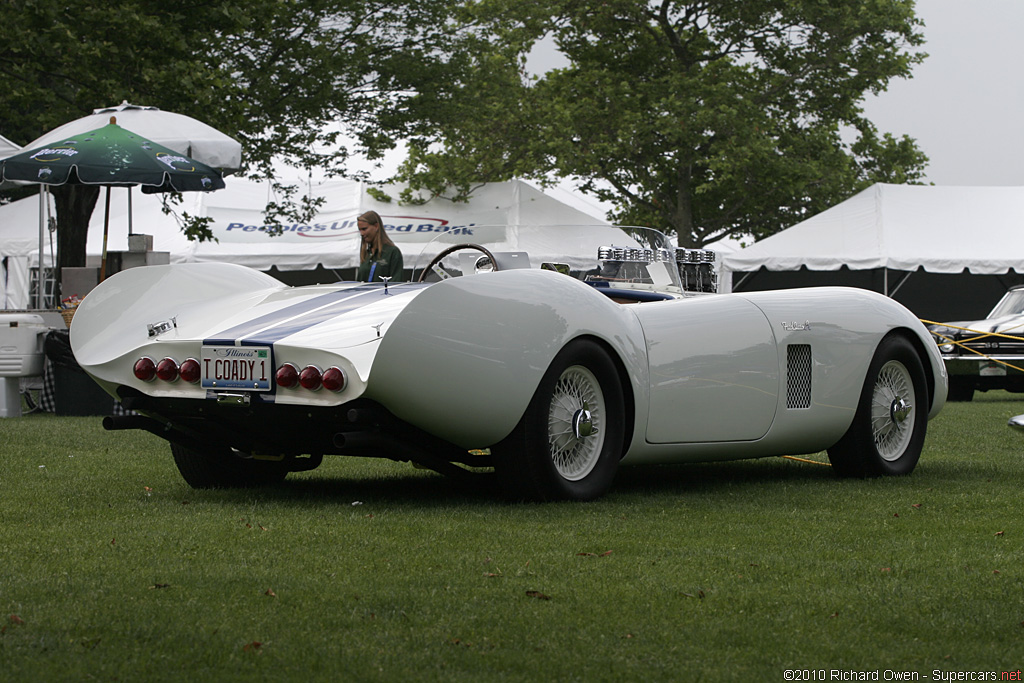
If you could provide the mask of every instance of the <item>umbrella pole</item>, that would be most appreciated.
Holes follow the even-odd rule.
[[[39,184],[39,233],[38,237],[39,247],[37,264],[38,266],[37,271],[38,277],[37,284],[36,309],[44,309],[44,292],[46,279],[44,275],[43,256],[44,233],[46,226],[46,215],[47,189],[45,185]]]
[[[107,243],[109,223],[110,197],[110,186],[106,186],[104,226],[102,249],[101,265],[99,277],[100,282],[104,281],[106,272],[107,254]]]

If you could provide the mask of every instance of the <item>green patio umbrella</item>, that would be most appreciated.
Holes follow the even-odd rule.
[[[72,136],[60,142],[25,150],[0,161],[0,181],[20,181],[50,185],[77,184],[107,186],[101,278],[105,275],[106,248],[109,218],[110,187],[128,187],[141,185],[143,193],[210,191],[225,188],[225,183],[217,170],[147,139],[117,125],[113,115],[109,124],[101,128]]]

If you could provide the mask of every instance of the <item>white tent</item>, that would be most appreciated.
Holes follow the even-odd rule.
[[[209,217],[216,242],[188,242],[174,216],[163,213],[161,196],[134,193],[131,210],[134,233],[153,235],[154,251],[169,251],[171,262],[226,261],[264,270],[305,271],[317,268],[338,269],[358,266],[358,234],[355,217],[368,209],[380,213],[387,231],[406,256],[406,268],[412,267],[423,246],[440,233],[455,232],[471,242],[476,228],[487,225],[518,225],[519,243],[510,247],[528,250],[534,256],[551,260],[577,250],[584,235],[572,227],[606,224],[604,220],[573,208],[522,181],[486,184],[474,192],[467,203],[436,199],[417,205],[398,204],[399,187],[381,187],[393,200],[382,203],[367,192],[366,184],[349,180],[329,180],[299,190],[326,200],[310,223],[285,225],[283,234],[271,237],[264,226],[263,209],[269,201],[285,201],[273,195],[269,185],[232,177],[224,190],[211,193],[185,193],[176,213]],[[13,245],[22,232],[35,235],[38,228],[38,199],[28,198],[0,208],[0,253],[5,253],[7,240]],[[108,249],[112,251],[128,250],[128,190],[113,188]],[[103,209],[98,204],[90,224],[87,247],[90,265],[98,265],[102,246]],[[18,255],[30,254],[30,265],[35,266],[38,246],[20,245]],[[50,254],[44,252],[43,263],[50,263]]]
[[[0,160],[19,152],[22,148],[1,135],[0,136]],[[0,181],[0,189],[8,189],[16,186],[18,184],[5,181]]]
[[[0,207],[0,310],[24,309],[29,307],[29,275],[30,259],[34,260],[39,249],[40,200],[38,196],[32,196]],[[55,253],[56,247],[55,237],[51,232],[44,236],[44,249],[47,253],[47,261],[51,251]]]
[[[954,306],[949,300],[960,297],[964,306],[985,313],[1007,284],[1015,284],[1011,277],[990,278],[982,293],[971,294],[963,288],[979,286],[981,278],[972,278],[970,286],[961,274],[1000,275],[1024,271],[1024,187],[973,187],[876,184],[847,200],[792,227],[748,247],[723,255],[724,281],[731,278],[733,290],[747,289],[747,281],[761,280],[761,285],[749,289],[818,284],[854,284],[896,297],[920,315],[942,315]],[[770,276],[774,275],[776,286],[765,286]],[[972,297],[984,300],[970,303],[965,300]],[[929,295],[934,301],[916,301]]]
[[[326,182],[312,187],[312,196],[325,198],[325,203],[310,224],[284,226],[283,234],[271,237],[264,228],[263,208],[271,197],[267,185],[230,182],[225,190],[204,196],[205,215],[213,219],[212,228],[218,242],[191,243],[180,261],[227,261],[265,270],[273,266],[280,270],[305,270],[319,266],[334,269],[358,266],[358,234],[355,218],[364,211],[375,210],[381,215],[387,233],[403,252],[408,268],[427,242],[441,233],[451,232],[464,236],[469,243],[480,225],[520,226],[520,248],[527,248],[536,255],[561,256],[573,250],[567,241],[580,239],[568,226],[604,224],[602,220],[564,204],[522,181],[486,184],[475,190],[468,203],[436,199],[417,205],[400,205],[397,200],[401,187],[389,186],[382,188],[393,199],[389,202],[379,201],[367,192],[364,183],[343,180]],[[565,228],[557,230],[542,230],[537,228],[557,225]]]
[[[731,271],[748,271],[763,267],[773,271],[806,268],[812,270],[836,270],[845,265],[852,270],[883,268],[912,272],[920,268],[932,273],[959,273],[966,269],[975,274],[1003,273],[1024,266],[1024,187],[964,187],[876,184],[845,201],[786,230],[725,256],[722,264]]]
[[[0,159],[11,155],[19,151],[22,148],[1,135],[0,136]]]
[[[4,216],[0,221],[0,310],[19,309],[27,308],[29,304],[29,254],[38,252],[40,245],[40,233],[39,228],[42,200],[37,196],[3,207]],[[20,152],[21,147],[0,135],[0,159]],[[11,182],[0,182],[0,189],[8,189],[19,185]],[[44,250],[50,246],[49,242],[44,242]]]

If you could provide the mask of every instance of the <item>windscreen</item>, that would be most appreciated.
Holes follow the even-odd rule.
[[[463,226],[456,232],[442,233],[429,242],[412,262],[412,280],[432,281],[524,267],[557,271],[595,285],[601,284],[621,288],[676,292],[683,291],[683,280],[691,270],[696,275],[699,265],[694,253],[710,254],[699,250],[676,249],[665,234],[649,228],[600,225],[506,226]],[[706,267],[709,260],[701,256]]]

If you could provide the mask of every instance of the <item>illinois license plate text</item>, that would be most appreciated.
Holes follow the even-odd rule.
[[[201,356],[202,374],[201,387],[213,389],[242,389],[260,391],[270,390],[271,356],[269,347],[203,347]]]

